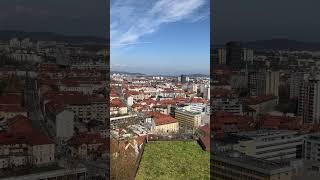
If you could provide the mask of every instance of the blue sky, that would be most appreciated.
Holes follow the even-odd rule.
[[[111,38],[111,69],[121,71],[138,72],[150,74],[164,74],[173,75],[195,73],[209,74],[210,56],[209,57],[210,45],[210,33],[209,0],[182,0],[165,0],[111,0],[111,30],[110,34]]]

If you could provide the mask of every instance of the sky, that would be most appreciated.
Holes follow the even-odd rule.
[[[138,0],[111,0],[111,20],[110,29],[111,55],[110,59],[111,63],[111,70],[118,71],[136,72],[150,74],[174,75],[200,73],[205,74],[209,74],[209,70],[210,58],[209,54],[210,46],[210,11],[209,0],[182,0],[165,0]]]
[[[0,30],[18,30],[34,32],[53,32],[68,35],[85,35],[103,37],[107,36],[107,24],[109,23],[107,20],[109,10],[107,0],[0,0]]]
[[[213,43],[219,44],[223,44],[228,41],[232,40],[241,41],[249,41],[282,38],[303,41],[320,41],[320,22],[319,24],[320,13],[319,9],[320,5],[320,0],[239,0],[214,0],[212,5],[213,9],[213,16],[212,20],[213,24]]]

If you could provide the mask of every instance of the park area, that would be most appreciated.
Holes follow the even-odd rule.
[[[144,150],[137,174],[136,176],[136,180],[146,180],[151,179],[166,180],[170,180],[172,179],[177,180],[182,179],[180,180],[190,179],[205,180],[210,179],[210,156],[209,152],[203,150],[199,144],[195,141],[154,141],[146,144]]]

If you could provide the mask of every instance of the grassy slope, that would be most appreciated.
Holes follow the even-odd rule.
[[[210,156],[208,152],[203,151],[196,141],[186,142],[178,141],[170,142],[164,141],[166,142],[156,142],[148,143],[145,147],[144,153],[140,164],[138,173],[136,179],[139,180],[157,179],[162,180],[170,180],[172,179],[177,180],[181,179],[182,180],[189,179],[202,180],[209,179],[210,169],[210,164],[209,160]]]

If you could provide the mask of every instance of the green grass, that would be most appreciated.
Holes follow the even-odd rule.
[[[150,142],[146,144],[137,175],[136,176],[136,180],[181,180],[210,180],[210,156],[209,152],[204,151],[196,141],[158,141],[156,142]]]

